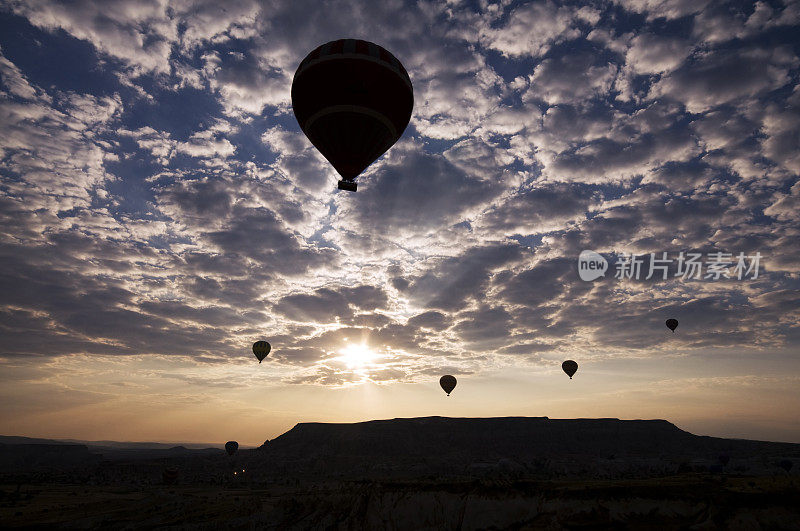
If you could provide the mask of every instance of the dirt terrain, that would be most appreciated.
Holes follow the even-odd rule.
[[[744,478],[689,475],[636,481],[586,481],[530,482],[476,481],[443,484],[420,482],[351,482],[293,486],[279,485],[266,487],[154,486],[144,488],[68,485],[2,486],[0,490],[0,520],[9,528],[43,527],[69,529],[145,528],[160,527],[198,529],[574,529],[595,526],[624,529],[800,529],[800,490],[793,478]]]
[[[301,424],[258,448],[240,450],[231,457],[219,448],[145,447],[125,448],[27,440],[0,444],[0,525],[5,528],[118,529],[162,528],[177,529],[612,529],[800,529],[800,445],[702,437],[684,431],[665,421],[623,421],[615,419],[564,419],[530,418],[456,419],[433,417],[344,424]]]

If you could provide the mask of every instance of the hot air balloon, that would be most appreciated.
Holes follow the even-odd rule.
[[[291,91],[293,112],[301,128],[311,142],[342,176],[337,188],[354,192],[358,188],[354,179],[399,139],[409,122],[413,107],[413,89],[409,76],[402,64],[387,50],[371,42],[353,39],[341,39],[321,45],[307,55],[300,64],[294,76]]]
[[[233,456],[237,451],[239,446],[237,441],[228,441],[225,445],[225,450],[229,456]]]
[[[674,333],[675,329],[677,328],[679,323],[676,319],[667,319],[665,323],[668,328]]]
[[[573,376],[576,372],[578,368],[578,364],[572,360],[567,360],[562,363],[562,368],[565,373],[572,379]]]
[[[727,454],[722,454],[718,456],[718,459],[720,463],[723,467],[728,465],[726,464],[728,464],[730,460],[730,456]]]
[[[781,460],[778,464],[778,466],[782,468],[788,473],[791,469],[793,467],[793,463],[791,460],[785,459],[786,460]]]
[[[253,344],[253,352],[256,357],[259,361],[260,364],[271,350],[271,345],[266,341],[258,341]]]
[[[451,375],[445,375],[440,378],[440,385],[447,394],[448,397],[455,387],[456,387],[457,381],[455,377]]]

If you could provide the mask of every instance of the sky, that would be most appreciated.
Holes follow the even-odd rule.
[[[342,422],[435,415],[468,417],[509,416],[664,418],[695,434],[800,442],[800,3],[787,1],[627,0],[584,2],[291,0],[287,1],[29,0],[0,3],[0,434],[37,437],[261,444],[301,422]],[[381,44],[403,63],[414,85],[414,115],[400,140],[359,177],[358,193],[336,190],[337,173],[303,135],[292,113],[290,87],[298,63],[320,43],[353,37]],[[588,249],[607,262],[605,276],[583,281],[577,257]],[[687,276],[676,259],[694,252],[702,274]],[[270,356],[259,365],[250,348],[257,339],[271,342]],[[438,386],[440,375],[455,374],[459,384],[449,398]],[[631,255],[643,260],[641,275],[624,272]],[[580,364],[572,381],[560,369],[565,358]],[[664,252],[670,265],[665,272],[654,267]],[[668,317],[680,320],[674,334],[663,324]],[[740,253],[750,271],[735,270]]]

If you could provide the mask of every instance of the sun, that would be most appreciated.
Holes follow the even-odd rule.
[[[341,355],[339,359],[345,363],[349,368],[361,368],[369,364],[375,360],[376,356],[365,344],[349,344],[340,351]]]

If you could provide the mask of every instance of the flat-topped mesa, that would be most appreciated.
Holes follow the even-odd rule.
[[[404,457],[432,459],[460,456],[467,458],[489,458],[578,454],[594,455],[649,454],[670,453],[692,445],[699,438],[682,430],[665,420],[621,420],[613,418],[583,419],[553,419],[541,417],[456,418],[439,417],[401,418],[353,423],[300,423],[262,448],[272,453],[301,459],[328,456],[385,456],[400,459]]]
[[[247,468],[252,477],[284,478],[293,476],[320,479],[351,478],[388,478],[483,477],[487,474],[507,474],[511,477],[547,478],[552,477],[644,477],[676,473],[682,466],[719,466],[719,456],[724,454],[739,466],[763,468],[761,463],[787,459],[800,459],[800,444],[725,439],[694,435],[665,420],[623,420],[612,418],[553,419],[546,417],[457,418],[440,417],[401,418],[353,423],[300,423],[256,451],[242,453],[242,457],[249,460]]]

